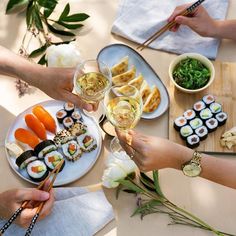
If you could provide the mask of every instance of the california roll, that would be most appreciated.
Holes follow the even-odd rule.
[[[82,150],[82,151],[86,152],[90,152],[96,149],[97,147],[97,143],[95,138],[90,134],[86,133],[87,134],[80,135],[77,139],[77,141],[80,146]]]
[[[63,154],[64,154],[66,158],[70,161],[75,161],[81,157],[82,153],[81,149],[80,148],[80,147],[76,141],[73,140],[68,142],[67,143],[62,145]]]
[[[44,158],[44,161],[49,170],[51,171],[59,164],[62,159],[64,159],[62,154],[60,152],[56,151],[52,151],[52,152],[46,154]],[[65,162],[64,163],[61,168],[60,171],[64,168]]]

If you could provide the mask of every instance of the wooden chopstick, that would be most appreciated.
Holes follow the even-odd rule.
[[[167,31],[173,27],[176,23],[175,21],[172,21],[170,22],[162,27],[162,28],[151,36],[144,42],[137,47],[138,50],[142,51],[144,49],[160,36]],[[201,3],[205,1],[206,0],[199,0],[193,4],[189,7],[181,12],[180,12],[178,16],[186,16],[194,11]]]

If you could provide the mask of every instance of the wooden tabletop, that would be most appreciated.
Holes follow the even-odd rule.
[[[236,234],[235,220],[236,218],[236,191],[232,189],[218,185],[209,181],[199,178],[190,179],[186,177],[179,171],[167,169],[160,171],[160,180],[162,189],[168,198],[173,202],[196,214],[210,224],[222,230]],[[190,236],[188,235],[205,236],[212,234],[188,227],[176,226],[167,226],[169,220],[167,216],[159,215],[153,215],[147,216],[142,222],[139,217],[129,218],[135,207],[135,199],[130,195],[122,193],[118,201],[115,199],[114,190],[103,189],[108,199],[113,206],[115,213],[115,219],[96,235],[116,236],[161,235]],[[79,11],[88,13],[91,17],[86,28],[77,39],[77,45],[85,59],[95,58],[100,49],[109,44],[117,42],[125,43],[132,47],[137,46],[128,41],[115,36],[110,33],[111,26],[115,18],[119,0],[70,0],[71,8],[75,12]],[[49,100],[48,96],[36,88],[32,88],[31,94],[19,98],[15,90],[14,79],[4,76],[0,76],[0,157],[0,192],[15,187],[30,187],[31,185],[20,179],[10,168],[6,159],[5,151],[3,145],[7,130],[18,114],[30,106],[42,101]],[[5,16],[5,7],[8,0],[4,0],[0,2],[0,44],[15,52],[18,50],[25,30],[25,24],[23,15],[15,15]],[[176,56],[168,53],[147,49],[141,53],[147,61],[154,69],[167,87],[169,82],[168,73],[168,67],[170,63]],[[101,155],[95,165],[86,176],[67,186],[99,186],[104,168],[104,162],[107,156],[109,150],[108,146],[110,139],[104,136],[104,143]],[[138,125],[137,129],[147,134],[157,136],[168,137],[168,112],[158,119],[148,121],[142,120]],[[221,44],[217,60],[232,62],[236,62],[236,43],[226,40]],[[236,18],[236,1],[230,0],[228,19]],[[61,0],[57,10],[61,10],[68,1]],[[222,155],[218,158],[236,158]]]

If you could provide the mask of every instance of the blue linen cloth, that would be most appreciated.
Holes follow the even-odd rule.
[[[176,6],[194,2],[193,0],[146,0],[121,0],[118,11],[117,16],[112,28],[112,33],[116,34],[135,42],[142,43],[161,28],[161,27],[167,23],[166,19],[171,15]],[[193,52],[202,54],[209,58],[215,59],[216,58],[220,40],[211,38],[205,38],[200,36],[187,27],[185,26],[181,26],[178,32],[166,32],[152,43],[149,47],[179,54]],[[214,19],[220,20],[225,19],[228,7],[228,0],[206,0],[203,5]]]
[[[43,220],[37,222],[32,232],[32,236],[91,236],[100,230],[114,218],[113,210],[111,205],[107,200],[103,192],[103,191],[90,192],[85,188],[78,188],[59,188],[55,189],[55,201],[53,209],[51,214]],[[25,235],[26,230],[14,224],[12,224],[7,230],[4,234],[4,236],[21,236]],[[7,221],[1,220],[0,223],[0,228]]]

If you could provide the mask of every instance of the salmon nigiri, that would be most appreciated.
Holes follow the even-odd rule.
[[[53,117],[41,106],[35,106],[33,109],[33,113],[43,124],[47,130],[53,133],[56,133],[56,123]]]
[[[28,130],[22,128],[18,128],[15,132],[15,134],[14,134],[16,139],[21,142],[27,144],[32,148],[33,148],[38,144],[39,144],[40,141],[38,137],[32,132]]]
[[[47,138],[46,135],[46,130],[44,126],[37,117],[36,117],[32,114],[26,114],[25,117],[25,121],[27,125],[41,140],[45,140]]]

